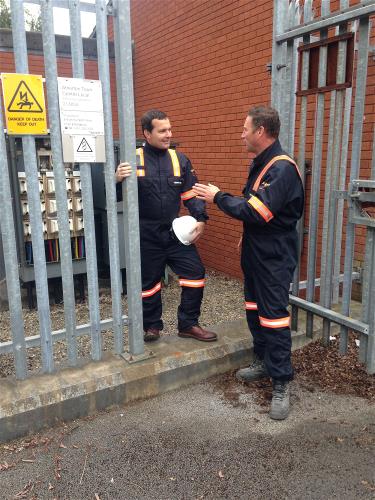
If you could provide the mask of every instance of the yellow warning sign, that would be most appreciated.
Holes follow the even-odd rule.
[[[48,133],[47,126],[44,92],[42,76],[36,75],[9,73],[1,73],[6,124],[8,134],[19,135],[44,135]]]

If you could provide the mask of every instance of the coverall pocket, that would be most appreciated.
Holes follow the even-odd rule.
[[[153,184],[152,179],[145,177],[138,177],[138,184],[139,188],[144,189],[149,189],[152,185]]]

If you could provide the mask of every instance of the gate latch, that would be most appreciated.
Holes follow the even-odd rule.
[[[351,181],[349,185],[348,195],[349,201],[349,219],[351,223],[375,227],[375,180],[360,180],[356,179]]]

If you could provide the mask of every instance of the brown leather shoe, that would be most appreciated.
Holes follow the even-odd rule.
[[[217,336],[214,332],[206,330],[202,328],[198,325],[195,325],[182,331],[179,331],[178,335],[179,337],[188,338],[193,338],[200,341],[209,342],[215,341],[217,340]]]
[[[144,341],[146,342],[150,342],[158,340],[160,337],[160,333],[158,329],[154,328],[148,328],[144,333]]]

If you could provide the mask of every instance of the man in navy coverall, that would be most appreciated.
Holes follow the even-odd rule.
[[[216,186],[196,184],[193,188],[199,199],[215,203],[226,214],[243,222],[243,230],[241,264],[244,275],[245,306],[248,325],[253,337],[255,360],[250,366],[237,372],[237,378],[243,381],[250,381],[269,376],[273,379],[273,396],[271,406],[270,417],[279,420],[286,418],[289,412],[289,382],[293,377],[293,370],[291,362],[291,337],[289,312],[287,311],[289,288],[298,259],[298,241],[296,225],[303,212],[304,200],[303,186],[297,165],[282,149],[278,139],[280,124],[278,113],[272,107],[258,106],[250,109],[243,128],[242,137],[248,151],[256,155],[251,164],[248,179],[243,192],[243,198],[223,192]]]
[[[189,159],[185,155],[169,148],[172,135],[170,120],[164,112],[152,109],[144,114],[141,120],[142,131],[146,140],[144,147],[137,149],[137,170],[140,232],[144,340],[147,342],[159,339],[163,324],[162,319],[161,282],[167,263],[178,276],[181,289],[181,301],[178,311],[178,336],[208,342],[217,340],[216,334],[201,327],[198,322],[205,283],[205,271],[197,250],[194,244],[203,233],[207,217],[204,201],[198,200],[191,187],[198,181]],[[171,230],[172,221],[179,215],[181,200],[197,222],[193,244],[186,246],[179,242]],[[131,174],[131,166],[127,163],[121,163],[116,169],[116,180],[119,184]]]

